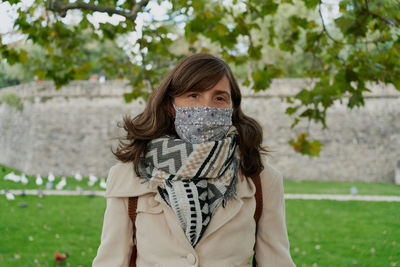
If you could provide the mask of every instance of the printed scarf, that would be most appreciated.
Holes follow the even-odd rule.
[[[238,172],[240,160],[238,154],[238,138],[236,129],[232,126],[224,139],[196,144],[192,144],[166,135],[151,141],[147,146],[145,156],[140,159],[139,167],[140,176],[153,188],[157,187],[158,191],[164,200],[173,210],[177,217],[180,224],[192,246],[196,246],[208,225],[217,207],[221,202],[224,209],[229,198],[236,195],[236,186],[238,182]]]

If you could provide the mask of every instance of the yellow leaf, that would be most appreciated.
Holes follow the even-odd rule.
[[[204,14],[207,19],[209,19],[213,17],[214,16],[212,12],[210,11],[206,11]]]
[[[26,62],[28,61],[27,52],[25,50],[21,49],[19,55],[20,61],[25,63]]]
[[[301,152],[301,148],[300,144],[296,144],[295,143],[294,148],[296,152]]]
[[[208,53],[210,50],[208,48],[202,47],[201,49],[201,53]]]
[[[48,45],[47,50],[49,53],[49,54],[53,54],[54,53],[54,49],[50,46],[49,47]]]
[[[226,28],[221,25],[217,25],[217,28],[218,34],[223,35],[227,34],[226,33]]]
[[[140,69],[138,66],[135,66],[132,71],[133,74],[135,74],[139,73]]]
[[[253,72],[252,75],[253,80],[258,80],[261,76],[260,72]]]

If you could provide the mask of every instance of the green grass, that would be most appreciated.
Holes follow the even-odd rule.
[[[292,257],[297,266],[311,266],[316,263],[320,266],[398,266],[400,262],[400,202],[378,202],[314,200],[301,200],[287,199],[286,204],[286,217]],[[34,196],[16,196],[15,201],[8,201],[4,196],[0,198],[0,228],[2,235],[2,241],[0,245],[0,266],[56,266],[53,257],[54,251],[66,252],[70,255],[64,266],[90,266],[99,245],[103,218],[106,202],[103,197],[69,196],[45,196],[41,198]],[[28,207],[21,207],[20,203],[27,203]],[[38,207],[39,202],[43,208]]]
[[[2,195],[0,199],[0,230],[1,234],[0,251],[0,266],[4,267],[15,266],[56,266],[53,253],[57,250],[62,253],[68,253],[69,257],[63,266],[91,266],[92,261],[96,254],[97,248],[100,243],[100,237],[103,218],[106,202],[103,197],[74,196],[45,196],[41,198],[34,196],[16,196],[15,200],[9,201]],[[26,203],[28,207],[21,207],[20,203]],[[42,208],[37,207],[40,202]]]
[[[400,202],[377,202],[286,199],[286,219],[292,257],[297,266],[400,266]],[[0,231],[2,239],[0,243],[0,266],[56,266],[53,257],[55,250],[70,254],[64,266],[90,266],[99,245],[106,200],[102,197],[76,196],[45,196],[41,198],[34,196],[15,196],[16,200],[8,201],[4,195],[0,195]],[[400,195],[400,186],[380,183],[313,182],[309,181],[300,182],[284,181],[284,193],[345,194],[349,194],[351,186],[356,186],[360,195]],[[0,189],[38,189],[33,179],[26,185],[3,180],[4,175],[14,170],[0,165]],[[74,191],[77,185],[86,190],[93,189],[100,190],[99,182],[93,187],[89,187],[87,178],[80,182],[70,178],[68,185]],[[26,208],[20,205],[27,204]],[[38,207],[39,202],[42,208]]]
[[[292,257],[297,266],[312,266],[313,262],[320,266],[400,266],[400,202],[373,202],[351,201],[311,200],[286,200],[286,218]]]
[[[310,194],[350,194],[350,188],[354,186],[357,187],[359,195],[389,195],[400,196],[400,185],[391,184],[387,183],[375,183],[353,182],[346,182],[324,181],[290,181],[284,180],[284,187],[285,193]]]

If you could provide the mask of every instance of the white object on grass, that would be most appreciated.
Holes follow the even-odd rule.
[[[6,198],[9,200],[14,200],[15,198],[13,193],[9,192],[7,193],[6,194]]]
[[[95,175],[91,174],[89,176],[89,180],[88,184],[89,186],[93,186],[97,181],[98,179]]]
[[[24,173],[21,175],[21,183],[25,185],[29,183],[27,182],[29,182]]]
[[[55,178],[52,172],[49,172],[48,179],[49,180],[47,181],[54,182]]]
[[[357,187],[354,186],[350,188],[351,195],[352,194],[357,194],[358,192],[358,191]]]
[[[46,183],[46,189],[50,190],[50,188],[51,190],[53,186],[53,182],[49,181]]]
[[[39,175],[41,174],[37,174],[36,179],[36,183],[39,187],[40,186],[43,184],[43,180],[41,176]]]
[[[78,181],[81,181],[82,179],[82,177],[80,173],[78,172],[77,172],[74,177],[76,177],[74,178]]]
[[[59,190],[63,189],[66,185],[67,184],[66,179],[66,177],[62,177],[61,181],[56,185],[56,189]]]
[[[16,175],[14,172],[10,172],[12,173],[9,173],[5,176],[4,177],[5,180],[9,180],[15,182],[19,182],[20,180],[20,176]]]
[[[104,178],[102,178],[100,182],[100,187],[104,189],[106,188],[106,183]]]

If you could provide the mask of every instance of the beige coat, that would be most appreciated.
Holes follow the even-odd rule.
[[[118,163],[111,167],[108,176],[106,193],[107,207],[105,212],[100,245],[93,263],[92,267],[111,267],[128,266],[133,243],[132,238],[132,223],[128,215],[128,196],[140,196],[138,201],[136,222],[137,234],[137,258],[136,262],[138,267],[186,267],[190,266],[211,267],[231,267],[235,266],[250,267],[250,260],[253,254],[253,247],[256,240],[256,259],[259,267],[278,267],[295,266],[291,258],[285,218],[285,208],[283,184],[283,179],[280,172],[265,162],[265,168],[261,174],[261,180],[263,195],[263,208],[256,239],[255,234],[255,227],[254,214],[256,202],[254,197],[255,191],[255,186],[252,180],[241,175],[237,187],[237,197],[229,200],[224,209],[220,204],[195,249],[192,247],[178,221],[173,211],[164,201],[156,190],[150,192],[146,184],[141,184],[134,171],[132,163]]]

